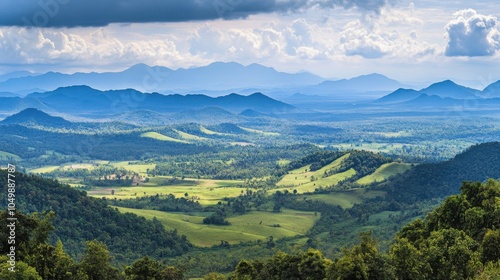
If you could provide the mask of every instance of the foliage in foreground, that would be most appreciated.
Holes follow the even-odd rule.
[[[385,279],[496,279],[500,273],[500,183],[490,179],[487,183],[464,182],[461,188],[461,194],[448,197],[442,205],[428,215],[425,220],[416,220],[402,229],[398,234],[388,254],[382,254],[378,251],[377,243],[371,235],[366,233],[361,234],[361,243],[345,250],[341,258],[332,261],[324,257],[319,251],[311,249],[307,252],[293,255],[279,253],[270,259],[249,261],[243,259],[229,278],[234,279],[294,279],[298,280]]]

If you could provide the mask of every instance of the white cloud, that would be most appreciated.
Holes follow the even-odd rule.
[[[413,28],[422,26],[422,20],[408,14],[411,10],[409,11],[394,10],[388,11],[383,11],[379,17],[369,19],[364,21],[360,20],[352,21],[345,25],[343,30],[340,34],[340,43],[339,50],[348,56],[359,56],[368,59],[376,59],[384,57],[398,57],[402,59],[411,59],[420,58],[438,53],[438,46],[420,39],[417,31]]]
[[[457,11],[454,15],[456,18],[448,23],[446,27],[447,32],[448,44],[446,48],[445,55],[450,56],[489,56],[494,55],[496,51],[500,49],[500,33],[498,29],[498,22],[496,17],[478,14],[475,10],[469,9]]]

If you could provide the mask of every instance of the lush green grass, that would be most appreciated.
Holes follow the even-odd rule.
[[[190,142],[178,139],[173,138],[156,132],[148,132],[141,134],[141,137],[151,138],[157,140],[161,141],[165,141],[181,143],[188,143]]]
[[[334,171],[341,165],[344,160],[348,158],[350,154],[346,154],[320,169],[315,171],[310,171],[310,165],[304,166],[291,171],[280,180],[277,184],[277,186],[299,186],[303,184],[311,183],[311,176],[314,176],[316,178],[321,178],[326,171]]]
[[[392,176],[402,173],[406,171],[411,167],[409,164],[392,162],[394,163],[390,163],[384,164],[377,169],[371,174],[357,180],[356,183],[363,185],[367,185],[376,182],[380,182],[385,180]]]
[[[105,197],[108,199],[128,199],[145,196],[153,196],[157,194],[163,196],[171,194],[178,198],[183,197],[188,193],[188,198],[197,201],[203,205],[215,204],[220,201],[225,197],[238,197],[244,189],[237,187],[243,181],[231,180],[214,180],[204,179],[198,180],[185,178],[186,182],[171,186],[166,186],[162,184],[170,177],[153,177],[149,182],[139,186],[122,187],[122,186],[99,188],[89,191],[89,195],[96,197]],[[114,190],[114,195],[111,195],[112,190]]]
[[[225,240],[232,244],[243,242],[259,240],[264,240],[270,236],[272,236],[277,239],[284,237],[300,235],[304,234],[312,227],[319,216],[311,212],[289,210],[285,209],[280,213],[256,211],[244,215],[227,218],[231,225],[227,226],[203,225],[203,216],[192,216],[184,214],[172,213],[150,210],[143,210],[119,207],[120,212],[130,212],[151,219],[155,217],[164,225],[167,230],[177,229],[179,234],[186,235],[189,241],[198,246],[205,247],[220,244],[221,240]],[[281,227],[272,227],[278,223]]]
[[[337,205],[343,208],[351,208],[355,204],[361,203],[365,200],[379,196],[385,196],[387,192],[375,190],[359,189],[354,189],[350,190],[334,192],[326,194],[303,195],[297,199],[304,199],[304,197],[308,200],[318,201],[326,203],[332,205]]]
[[[151,170],[155,168],[157,164],[132,164],[131,165],[129,161],[125,161],[121,162],[117,162],[109,163],[113,166],[117,168],[122,168],[128,171],[129,171],[141,174],[146,174],[148,169]]]
[[[314,171],[310,171],[310,164],[291,171],[280,180],[277,184],[277,186],[283,187],[279,190],[286,189],[290,191],[297,190],[298,193],[311,192],[320,187],[326,187],[337,184],[338,182],[355,175],[356,171],[352,168],[344,172],[336,173],[335,172],[340,166],[351,154],[346,154],[318,170]],[[325,172],[330,172],[335,174],[323,178]]]
[[[60,166],[44,166],[39,168],[28,170],[29,173],[37,174],[41,174],[48,173],[52,172],[60,168]]]
[[[174,129],[173,129],[181,138],[187,140],[202,141],[206,141],[210,140],[210,139],[203,137],[198,136],[187,133]]]
[[[5,160],[12,158],[12,159],[17,160],[22,159],[19,156],[14,154],[2,151],[0,151],[0,159]]]
[[[344,172],[335,174],[324,178],[320,178],[314,181],[310,181],[307,183],[303,183],[296,186],[288,186],[277,189],[282,191],[286,189],[291,192],[296,189],[299,194],[307,192],[312,192],[316,189],[322,187],[324,188],[335,185],[339,182],[355,175],[356,171],[352,168]]]
[[[200,131],[205,134],[210,135],[223,135],[222,133],[216,132],[208,129],[203,126],[200,125]]]
[[[240,126],[238,127],[243,130],[251,133],[260,134],[266,136],[280,136],[280,133],[274,132],[270,132],[254,129],[244,127]]]
[[[281,166],[284,166],[290,163],[292,161],[285,159],[281,159],[276,162],[276,163]]]

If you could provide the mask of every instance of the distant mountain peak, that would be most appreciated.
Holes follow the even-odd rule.
[[[34,124],[38,125],[55,127],[66,126],[72,123],[60,117],[55,117],[35,108],[27,108],[13,115],[8,117],[1,122],[3,124],[11,124],[30,125]]]

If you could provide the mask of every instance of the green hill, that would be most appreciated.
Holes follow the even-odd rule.
[[[376,182],[381,182],[386,180],[390,177],[395,175],[400,174],[410,169],[410,164],[398,163],[394,162],[385,164],[384,164],[378,168],[371,174],[357,180],[356,183],[363,185],[367,185]]]
[[[389,191],[389,196],[397,201],[406,202],[435,198],[442,198],[459,192],[458,186],[465,180],[478,181],[483,181],[489,178],[500,178],[500,142],[492,142],[473,146],[450,160],[443,162],[418,165],[402,175],[392,178],[383,187]]]

